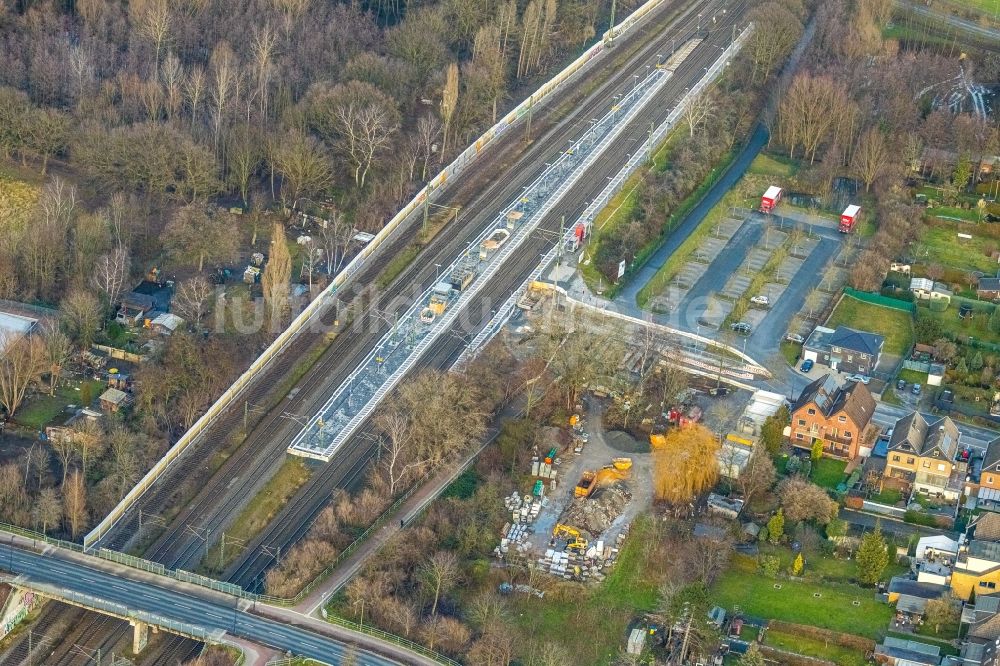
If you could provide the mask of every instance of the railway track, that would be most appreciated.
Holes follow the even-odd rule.
[[[468,316],[460,318],[451,330],[458,335],[443,334],[424,355],[417,368],[449,369],[464,347],[463,336],[479,329],[491,315],[490,304],[502,303],[515,287],[523,282],[537,265],[539,256],[551,249],[553,232],[558,232],[562,215],[568,220],[576,219],[591,201],[603,190],[606,180],[602,177],[590,179],[582,188],[576,188],[540,224],[541,233],[534,233],[517,255],[510,259],[502,272],[494,277],[466,310]],[[285,548],[299,540],[308,530],[309,525],[323,507],[322,495],[331,488],[344,487],[348,482],[341,473],[343,457],[357,457],[356,446],[374,436],[369,422],[343,448],[337,459],[326,465],[306,483],[240,558],[226,572],[226,579],[256,590],[266,569],[275,559],[260,552],[260,545],[267,544],[272,553],[277,545]],[[719,24],[705,48],[686,61],[661,93],[659,100],[678,98],[719,54],[717,46],[726,44],[732,26],[739,18],[746,3],[741,1],[732,6],[730,19]],[[633,133],[608,150],[591,168],[592,172],[603,173],[624,163],[626,156],[645,148],[646,135],[640,132]],[[660,123],[670,108],[651,103],[635,122],[637,127],[648,127],[650,122]],[[477,233],[483,225],[473,225]],[[485,215],[484,224],[492,219]]]
[[[287,443],[300,427],[295,415],[308,416],[318,409],[330,391],[357,365],[371,346],[389,329],[384,320],[365,311],[351,327],[341,333],[289,394],[264,414],[258,414],[248,438],[217,468],[207,462],[208,452],[219,450],[227,433],[242,429],[244,414],[237,408],[219,417],[207,435],[180,461],[170,478],[189,478],[189,485],[202,488],[154,539],[144,556],[173,568],[195,569],[209,546],[283,462]],[[688,6],[678,22],[665,29],[662,18],[643,25],[630,39],[648,40],[602,83],[591,91],[577,90],[575,103],[564,113],[556,102],[536,108],[533,126],[539,137],[519,155],[521,132],[512,132],[497,148],[481,180],[455,184],[451,200],[467,202],[463,209],[476,211],[470,220],[462,216],[439,233],[437,241],[428,245],[380,298],[378,308],[390,313],[403,307],[435,278],[434,264],[451,258],[493,218],[493,212],[516,196],[543,168],[543,161],[580,134],[617,91],[632,83],[632,74],[667,51],[670,33],[679,44],[694,32],[693,4]],[[370,438],[355,435],[336,460],[321,466],[272,522],[230,567],[225,578],[250,588],[258,584],[279,546],[286,548],[300,539],[334,491],[355,485],[375,451]],[[499,276],[494,277],[475,301],[499,303],[537,264],[537,257],[552,243],[537,233]],[[290,376],[299,358],[286,350],[244,394],[250,405],[264,403],[270,390]],[[368,300],[361,285],[371,284],[390,258],[409,242],[409,234],[400,232],[364,269],[340,298]],[[578,190],[543,221],[542,229],[556,231],[561,214],[572,220],[603,187],[603,177]],[[175,665],[195,652],[197,642],[171,636],[146,655],[141,663]],[[184,493],[180,483],[157,483],[139,502],[146,515],[161,512]],[[427,353],[420,367],[447,367],[461,352],[460,340],[445,334]],[[592,168],[603,171],[624,161],[624,154],[640,148],[646,133],[638,132],[602,157]],[[109,649],[127,639],[128,626],[93,630],[85,647]],[[701,65],[716,57],[707,52],[680,70],[661,95],[679,95],[684,81],[700,73]],[[116,529],[106,546],[124,549],[138,533],[139,514],[135,512]],[[323,343],[323,333],[308,330],[293,344],[302,351]],[[489,314],[489,309],[470,304],[465,323],[477,327]],[[727,7],[733,21],[747,0],[736,0]],[[731,21],[720,23],[714,33],[728,32]],[[337,313],[327,312],[322,321],[330,325]],[[720,9],[725,3],[712,1],[703,6]],[[680,0],[662,10],[677,12]],[[506,172],[510,177],[498,177],[493,171]],[[147,518],[144,531],[152,535]],[[661,39],[648,39],[653,32]]]

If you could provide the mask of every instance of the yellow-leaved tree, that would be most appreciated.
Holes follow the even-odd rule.
[[[662,444],[653,450],[653,483],[656,498],[674,504],[688,502],[695,497],[711,488],[718,480],[719,468],[716,456],[720,448],[718,437],[706,427],[698,424],[672,430],[666,434]]]

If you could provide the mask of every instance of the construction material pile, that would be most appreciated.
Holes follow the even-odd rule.
[[[522,496],[516,491],[504,499],[505,506],[510,513],[512,522],[506,523],[502,529],[500,545],[494,549],[495,555],[499,558],[504,556],[512,547],[519,552],[524,552],[530,547],[527,541],[531,524],[537,517],[541,509],[542,502],[540,498],[529,495]]]
[[[588,499],[579,498],[574,500],[564,513],[560,521],[574,526],[596,537],[604,533],[624,511],[632,496],[625,482],[619,481],[607,487],[597,491]]]
[[[618,536],[614,547],[607,546],[604,541],[598,541],[587,548],[585,552],[580,553],[569,550],[547,549],[542,557],[537,560],[538,564],[552,575],[569,580],[587,581],[588,580],[603,581],[611,568],[617,560],[621,547],[628,533],[627,525]]]

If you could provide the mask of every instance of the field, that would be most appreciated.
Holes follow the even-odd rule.
[[[995,343],[1000,343],[1000,334],[991,331],[988,326],[989,317],[995,306],[987,302],[953,297],[948,309],[940,312],[936,312],[926,307],[919,307],[917,316],[932,318],[937,321],[942,331],[956,339],[960,339],[966,336],[971,336],[981,341]],[[971,317],[964,319],[959,319],[959,309],[962,303],[969,303],[973,308]]]
[[[912,316],[904,311],[879,306],[862,301],[849,296],[844,296],[825,325],[832,328],[842,325],[883,335],[885,339],[883,352],[892,355],[902,355],[909,347],[913,338]]]
[[[961,270],[979,270],[991,275],[997,271],[998,263],[989,257],[989,250],[994,249],[1000,244],[996,239],[977,233],[976,226],[963,224],[926,227],[918,243],[918,257],[933,257],[933,262]],[[972,239],[959,239],[957,233],[969,234]]]
[[[744,613],[764,618],[775,619],[848,633],[853,633],[874,639],[888,624],[892,616],[892,608],[877,598],[874,592],[851,584],[814,582],[781,579],[777,580],[758,575],[750,575],[733,568],[721,577],[710,590],[710,596],[714,603],[728,609],[739,606]]]

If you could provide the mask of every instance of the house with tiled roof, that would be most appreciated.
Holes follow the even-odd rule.
[[[981,464],[979,478],[979,486],[977,494],[977,507],[991,511],[1000,511],[1000,437],[989,443],[984,453]]]
[[[912,490],[954,501],[961,495],[964,480],[964,469],[960,470],[955,460],[959,447],[960,432],[952,420],[946,416],[929,422],[920,412],[914,412],[896,421],[888,447],[886,468],[884,473],[886,477],[903,483]]]
[[[973,539],[965,544],[961,549],[952,570],[951,586],[955,596],[967,601],[974,590],[977,599],[982,596],[996,594],[1000,583],[1000,543]]]
[[[841,387],[832,374],[827,374],[806,386],[791,407],[790,442],[797,448],[810,450],[816,440],[823,442],[824,455],[849,460],[857,457],[861,442],[873,416],[876,404],[866,385],[859,382],[849,382]]]
[[[969,625],[960,654],[963,666],[1000,666],[1000,655],[998,649],[1000,645],[1000,615],[997,610],[1000,606],[1000,597],[992,596],[977,596],[974,606],[963,609],[962,622]]]
[[[871,375],[878,364],[884,344],[884,336],[843,326],[835,328],[816,327],[803,346],[803,357],[841,372]]]

